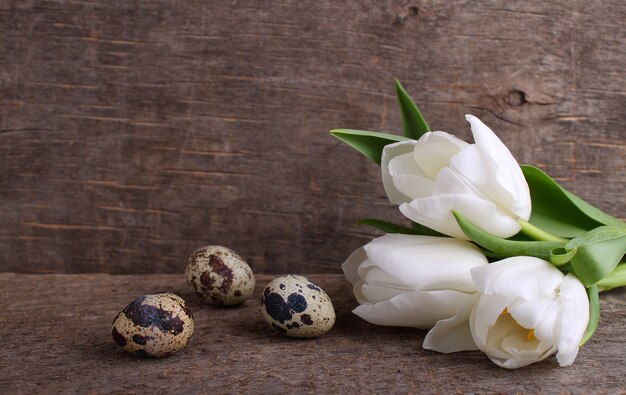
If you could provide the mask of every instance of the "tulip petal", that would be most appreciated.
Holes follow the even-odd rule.
[[[353,289],[353,293],[356,299],[359,304],[370,304],[370,303],[362,293],[362,291],[361,293],[362,287],[365,283],[362,281],[358,281],[354,284]]]
[[[502,340],[502,350],[510,356],[507,358],[498,358],[493,355],[489,355],[490,359],[499,366],[509,369],[515,369],[529,365],[536,362],[542,361],[551,355],[556,351],[556,347],[546,342],[527,342],[524,333],[516,333]]]
[[[355,296],[358,292],[362,300],[367,301],[367,303],[375,303],[387,300],[401,293],[413,291],[411,289],[402,285],[396,278],[388,274],[376,266],[372,266],[365,270],[361,276],[362,281],[355,285],[354,290]],[[369,260],[365,262],[370,262]]]
[[[511,314],[503,313],[498,318],[496,322],[489,330],[486,343],[485,350],[490,359],[499,366],[507,368],[518,368],[539,361],[548,357],[553,351],[549,343],[539,341],[538,339],[529,339],[527,329],[520,326],[514,319]]]
[[[364,320],[377,325],[411,327],[422,329],[429,329],[442,319],[446,319],[456,314],[459,304],[467,298],[467,294],[455,291],[445,290],[441,291],[416,291],[403,293],[387,301],[374,304],[366,304],[358,306],[353,312]]]
[[[462,154],[458,155],[451,159],[450,166],[460,173],[480,190],[485,191],[489,197],[502,207],[510,210],[524,220],[528,220],[531,210],[530,190],[519,165],[509,150],[488,126],[475,116],[467,114],[466,118],[470,124],[475,142],[470,151],[464,150]],[[487,168],[491,169],[488,173],[484,171]]]
[[[499,237],[507,238],[519,232],[520,226],[512,217],[501,210],[492,202],[470,195],[446,194],[414,199],[409,203],[403,203],[399,208],[403,215],[412,220],[444,234],[465,240],[469,239],[460,228],[452,214],[452,210],[456,211],[475,225],[485,231]]]
[[[500,164],[492,162],[490,158],[485,159],[479,148],[475,145],[471,145],[459,153],[450,160],[449,168],[463,180],[465,184],[470,185],[475,191],[479,191],[486,200],[492,201],[502,209],[510,213],[510,215],[515,215],[511,209],[514,199],[511,193],[498,184],[498,180],[494,177]],[[519,166],[515,161],[515,166]]]
[[[370,266],[365,268],[365,270],[359,270],[359,272],[361,279],[369,284],[373,284],[383,286],[387,286],[401,289],[411,291],[412,289],[406,286],[396,277],[388,273],[377,266]],[[368,259],[362,266],[363,267],[373,261]]]
[[[408,290],[381,285],[364,282],[358,283],[355,287],[354,293],[360,295],[365,302],[366,300],[368,304],[373,304],[386,301],[391,299],[401,294],[408,292],[412,292],[412,290]],[[360,289],[356,289],[360,283]]]
[[[502,349],[502,344],[503,340],[515,335],[525,333],[524,328],[521,328],[509,314],[501,313],[494,324],[489,328],[485,345],[487,352],[490,357],[501,359],[510,359],[511,355]]]
[[[469,319],[472,311],[479,298],[479,294],[467,294],[462,303],[459,304],[456,314],[449,318],[438,321],[425,337],[423,344],[423,348],[444,353],[448,353],[478,349],[473,339],[469,324]]]
[[[502,339],[501,345],[502,349],[512,357],[509,358],[533,360],[535,362],[545,359],[554,351],[555,347],[551,347],[549,343],[538,340],[539,339],[528,340],[528,331],[518,331],[511,335]]]
[[[562,304],[562,308],[557,358],[560,366],[570,366],[574,361],[578,351],[578,347],[588,323],[589,319],[589,301],[584,287],[580,281],[573,274],[568,274],[565,278],[561,287],[558,300]]]
[[[504,368],[509,369],[517,369],[545,359],[554,353],[556,347],[551,347],[540,353],[538,352],[532,352],[525,354],[525,358],[520,357],[510,358],[512,359],[496,358],[488,355],[491,360],[497,365]]]
[[[544,316],[541,320],[534,328],[534,336],[543,341],[548,342],[551,344],[555,344],[558,334],[556,328],[561,310],[561,309],[558,303],[553,303],[545,312]],[[554,300],[553,298],[549,298],[550,300]]]
[[[482,295],[476,306],[472,312],[470,318],[470,328],[474,341],[481,351],[486,352],[487,340],[489,329],[495,325],[498,319],[505,309],[514,299],[514,297],[503,297]]]
[[[371,262],[375,262],[378,267],[396,279],[400,283],[417,291],[424,290],[450,289],[474,293],[475,289],[471,278],[470,269],[477,266],[487,264],[487,259],[477,247],[467,242],[444,237],[403,235],[399,234],[387,234],[372,241],[364,247],[366,254]]]
[[[414,154],[412,152],[393,157],[389,162],[388,171],[392,178],[393,184],[396,189],[405,196],[410,199],[402,201],[405,202],[418,197],[423,197],[431,195],[434,187],[434,183],[433,179],[428,178],[418,166],[414,158]]]
[[[473,280],[478,290],[487,295],[494,295],[520,297],[530,301],[556,295],[556,290],[563,280],[564,276],[561,272],[548,262],[534,257],[521,256],[509,258],[483,266],[474,267],[471,271]]]
[[[470,145],[469,144],[448,133],[440,131],[425,133],[417,142],[414,151],[414,157],[415,161],[429,179],[435,179],[440,170],[448,165],[451,158],[463,149]]]
[[[392,175],[390,174],[389,165],[391,160],[396,157],[405,154],[413,152],[416,142],[417,141],[412,140],[386,145],[383,150],[381,157],[381,164],[382,180],[384,189],[390,202],[394,204],[399,204],[410,201],[411,199],[396,188],[393,181]]]
[[[369,259],[365,259],[358,268],[357,272],[359,280],[353,285],[353,292],[358,302],[362,304],[368,304],[389,299],[399,293],[412,290],[407,287],[396,278],[390,275],[379,268]]]
[[[362,246],[352,253],[342,265],[341,267],[347,280],[353,285],[358,282],[360,278],[358,274],[358,269],[361,264],[368,258]]]
[[[486,200],[490,199],[476,189],[470,184],[465,181],[461,176],[450,168],[445,168],[441,169],[435,182],[433,188],[433,195],[468,195],[477,197]]]
[[[549,298],[534,300],[527,300],[519,298],[510,304],[507,308],[516,322],[526,329],[531,329],[535,331],[535,337],[540,340],[550,342],[554,342],[554,332],[551,325],[541,325],[550,321],[554,322],[553,315],[555,318],[559,308],[558,304],[555,299]],[[550,330],[543,330],[544,327]]]
[[[557,353],[557,362],[558,360],[560,366],[563,367],[571,366],[575,360],[579,350],[579,347],[574,347],[569,349],[559,350]]]

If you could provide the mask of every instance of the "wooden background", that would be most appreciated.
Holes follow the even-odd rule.
[[[0,271],[145,273],[180,272],[192,250],[207,244],[224,244],[240,252],[257,272],[336,272],[349,253],[377,233],[353,224],[360,217],[402,218],[384,196],[377,167],[329,136],[329,128],[342,127],[399,132],[400,123],[391,81],[400,78],[433,127],[470,138],[463,113],[477,114],[498,133],[520,162],[537,164],[571,190],[619,218],[626,216],[626,131],[626,3],[622,1],[345,1],[320,0],[308,3],[297,1],[12,1],[0,0]]]

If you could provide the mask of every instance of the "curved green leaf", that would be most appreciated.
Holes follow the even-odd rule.
[[[412,225],[412,229],[416,231],[418,233],[416,234],[424,235],[442,237],[450,237],[446,235],[436,231],[430,228],[416,222],[411,221]]]
[[[562,272],[566,274],[569,273],[573,273],[573,270],[570,262],[567,263],[557,267]]]
[[[598,324],[599,320],[600,311],[599,302],[599,298],[598,289],[596,285],[587,288],[587,292],[589,299],[589,321],[587,327],[579,344],[579,346],[583,346],[592,336]]]
[[[571,259],[576,255],[577,249],[575,248],[571,250],[567,250],[567,249],[563,247],[559,247],[554,249],[550,251],[550,261],[553,265],[557,266],[561,266],[571,261]]]
[[[626,228],[602,226],[568,242],[565,248],[570,251],[575,248],[577,252],[570,262],[574,271],[578,277],[585,286],[589,286],[598,282],[604,278],[614,270],[626,252]]]
[[[400,83],[399,80],[395,79],[395,88],[401,112],[404,136],[417,140],[425,133],[430,131],[430,128],[412,99],[404,89]]]
[[[532,212],[529,222],[539,228],[547,232],[560,237],[572,238],[583,234],[590,230],[604,224],[589,216],[573,203],[566,191],[561,187],[545,173],[541,170],[535,167],[527,165],[520,165],[530,189],[532,204]]]
[[[414,235],[419,235],[443,237],[449,237],[422,225],[412,222],[411,228],[389,222],[381,220],[368,218],[357,221],[357,225],[365,225],[374,227],[387,233],[396,233]]]
[[[376,219],[367,219],[362,219],[357,222],[357,225],[365,225],[373,227],[383,231],[387,233],[396,233],[414,235],[421,235],[417,230],[400,225],[385,221]]]
[[[590,231],[581,236],[575,238],[571,240],[565,245],[568,250],[587,245],[604,242],[610,240],[621,238],[626,236],[626,229],[618,227],[608,226],[601,226]]]
[[[568,191],[562,188],[563,191],[574,205],[576,205],[580,211],[581,211],[589,217],[605,225],[621,227],[626,227],[626,223],[602,211],[588,203],[579,197]]]
[[[610,273],[596,284],[598,287],[599,291],[607,291],[617,287],[626,286],[626,263],[622,263],[617,265],[611,273]]]
[[[373,161],[380,165],[382,152],[384,146],[401,141],[409,140],[408,138],[401,136],[378,132],[354,130],[350,129],[335,129],[330,130],[330,134],[352,147]]]
[[[457,212],[453,211],[456,220],[462,230],[472,241],[502,257],[525,256],[532,256],[541,258],[546,260],[550,259],[552,250],[556,248],[563,248],[565,243],[552,241],[519,241],[504,239],[494,236],[482,230],[474,225]]]

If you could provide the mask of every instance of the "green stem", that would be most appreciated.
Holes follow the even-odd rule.
[[[601,291],[606,291],[617,287],[626,286],[626,263],[623,263],[616,266],[615,269],[604,278],[597,283],[598,289]]]
[[[568,240],[553,235],[533,225],[528,222],[521,219],[516,220],[521,227],[522,234],[523,233],[535,240],[544,241],[567,242]]]

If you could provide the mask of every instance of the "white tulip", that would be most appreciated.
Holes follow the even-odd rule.
[[[400,205],[400,210],[407,218],[445,234],[459,238],[467,239],[452,214],[452,209],[457,211],[481,229],[499,237],[507,238],[517,233],[520,229],[517,219],[528,220],[531,212],[530,192],[520,167],[508,149],[484,123],[474,116],[467,115],[476,144],[469,144],[445,132],[438,131],[425,133],[418,141],[407,141],[388,145],[384,148],[381,159],[382,181],[390,202]]]
[[[519,368],[542,360],[555,353],[560,366],[568,366],[572,364],[577,354],[579,345],[589,320],[589,302],[584,286],[576,277],[570,274],[566,276],[549,263],[538,258],[521,256],[511,258],[471,269],[474,282],[481,294],[480,299],[471,315],[470,324],[473,339],[481,351],[485,352],[492,361],[502,367],[512,369]]]
[[[477,350],[469,329],[469,317],[478,297],[470,272],[471,268],[487,265],[487,259],[476,246],[468,242],[451,238],[394,234],[387,234],[372,241],[354,252],[342,266],[345,276],[354,286],[353,291],[360,305],[353,312],[365,320],[378,325],[412,327],[430,330],[423,343],[424,348],[446,353],[465,350]]]

